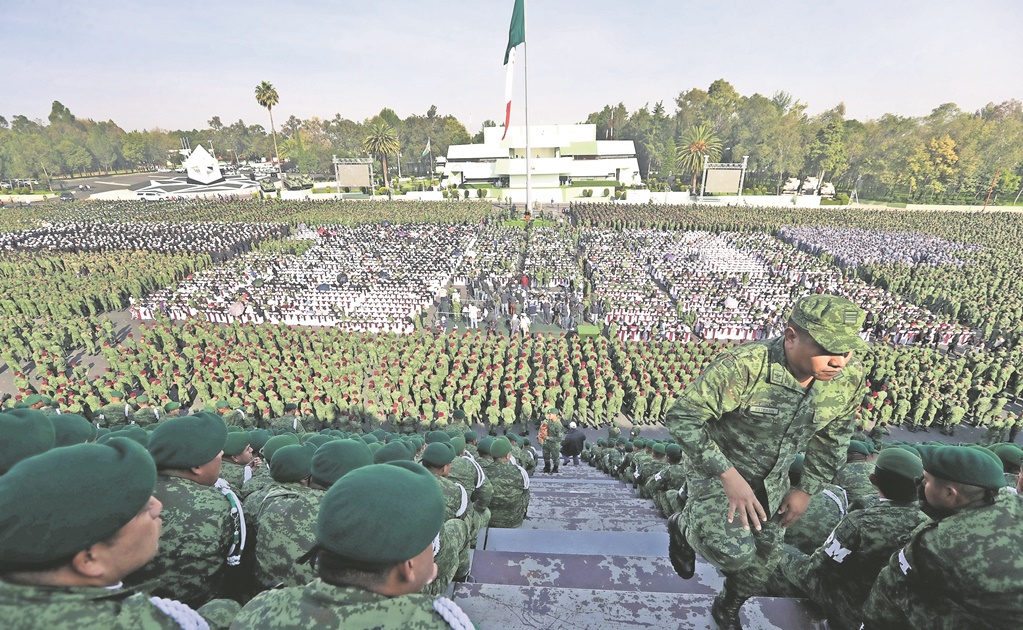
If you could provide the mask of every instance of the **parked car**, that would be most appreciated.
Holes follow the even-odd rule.
[[[166,200],[168,197],[162,193],[157,191],[141,191],[137,193],[139,199],[143,200],[152,201]]]
[[[67,202],[74,201],[76,199],[73,192],[69,191],[61,192],[59,196],[60,200]]]

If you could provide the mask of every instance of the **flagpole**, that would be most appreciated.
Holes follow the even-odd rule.
[[[526,143],[526,160],[525,164],[526,172],[526,204],[527,212],[532,212],[531,167],[530,169],[531,154],[530,131],[528,109],[528,44],[524,40],[523,47],[524,100],[525,139]],[[527,31],[527,21],[526,0],[523,0],[523,36]]]

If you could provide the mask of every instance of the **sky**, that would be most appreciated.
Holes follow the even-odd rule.
[[[290,116],[364,120],[388,106],[401,117],[425,114],[432,104],[477,132],[485,119],[501,120],[504,108],[504,57],[513,0],[383,0],[197,1],[153,2],[149,0],[5,0],[0,18],[0,115],[45,120],[57,99],[78,117],[113,121],[126,130],[206,128],[211,118],[266,125],[266,112],[254,101],[255,86],[267,79],[281,97],[273,116],[278,126]],[[732,0],[526,0],[530,124],[577,123],[607,104],[623,102],[630,111],[661,101],[670,113],[680,92],[724,78],[743,96],[787,91],[815,114],[845,102],[848,118],[867,120],[889,113],[920,117],[946,101],[972,112],[988,103],[1022,98],[1023,2],[925,0]],[[522,124],[523,65],[519,54],[512,124]]]

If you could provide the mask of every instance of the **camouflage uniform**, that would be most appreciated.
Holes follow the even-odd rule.
[[[312,548],[315,542],[315,525],[323,491],[309,488],[296,484],[289,484],[270,493],[263,502],[257,519],[252,519],[255,523],[255,578],[263,589],[273,588],[280,584],[287,586],[300,586],[316,578],[311,564],[299,564],[295,561]]]
[[[527,511],[530,495],[529,491],[530,481],[528,476],[524,469],[509,462],[494,462],[486,473],[494,488],[494,495],[490,504],[491,516],[490,527],[513,528],[521,525]]]
[[[252,470],[246,465],[241,465],[225,460],[222,461],[220,477],[229,483],[234,492],[241,497],[241,491],[244,485],[247,471]]]
[[[493,497],[493,486],[480,465],[472,459],[465,456],[459,456],[452,461],[448,479],[460,485],[470,491],[469,498],[472,504],[472,509],[470,528],[470,545],[475,549],[478,532],[489,524],[491,514],[489,507]]]
[[[439,549],[434,558],[438,571],[436,579],[421,590],[424,595],[436,596],[445,591],[450,583],[457,577],[462,579],[468,571],[470,558],[468,553],[469,533],[468,524],[463,520],[456,518],[446,519],[439,535]]]
[[[229,500],[216,488],[205,486],[188,480],[159,474],[154,495],[163,504],[161,533],[158,551],[154,559],[124,579],[125,584],[137,586],[158,596],[177,599],[194,608],[198,607],[216,597],[223,585],[227,555],[234,541],[234,528]]]
[[[372,628],[382,630],[426,630],[454,628],[473,628],[471,621],[449,600],[416,594],[391,598],[365,590],[349,587],[336,587],[317,579],[304,586],[264,592],[249,602],[237,617],[231,628],[285,629],[304,630],[308,628]],[[448,623],[438,610],[446,606],[451,610],[452,623]]]
[[[159,628],[178,629],[182,627],[167,611],[173,610],[177,619],[201,622],[199,614],[177,602],[150,597],[130,588],[114,589],[103,587],[41,587],[17,585],[0,581],[0,616],[6,629],[46,628],[74,628],[84,630]]]
[[[860,503],[879,494],[876,488],[870,481],[869,475],[875,472],[875,464],[871,461],[852,461],[842,466],[832,482],[846,491],[850,505]]]
[[[863,607],[865,628],[1002,628],[1017,627],[1023,615],[1023,558],[1019,551],[1023,543],[1023,497],[1001,490],[992,506],[979,501],[939,521],[932,521],[918,528],[904,547],[892,555],[888,564],[882,570]]]
[[[841,487],[834,485],[829,485],[820,492],[812,496],[805,512],[800,519],[785,529],[785,543],[794,547],[805,554],[811,553],[820,546],[839,523],[848,514],[849,504],[847,495]]]
[[[799,487],[813,496],[832,480],[845,456],[853,425],[854,414],[865,389],[863,364],[854,357],[830,382],[814,381],[808,389],[799,384],[788,369],[784,349],[784,336],[764,342],[748,343],[726,352],[685,389],[666,416],[666,426],[690,461],[687,504],[683,513],[687,540],[700,555],[724,572],[733,592],[744,598],[758,594],[774,570],[784,533],[775,512],[789,490],[788,467],[798,452],[805,451],[804,473]],[[731,524],[727,522],[728,501],[719,476],[733,466],[751,486],[770,519],[760,530],[744,530],[738,515]]]
[[[556,418],[553,420],[545,419],[541,425],[547,427],[547,435],[545,440],[541,444],[542,452],[545,463],[545,472],[550,472],[553,460],[553,468],[557,470],[560,459],[560,448],[561,442],[564,436],[564,428],[560,420]]]
[[[808,597],[822,608],[834,628],[858,628],[861,621],[863,604],[880,571],[894,552],[907,542],[914,529],[928,519],[915,503],[897,503],[884,499],[875,506],[850,513],[835,529],[823,544],[807,556],[789,547],[780,563],[777,583],[794,587],[794,591],[787,591],[783,585],[781,594],[796,597]]]

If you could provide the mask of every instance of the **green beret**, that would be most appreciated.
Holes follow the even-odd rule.
[[[796,455],[792,462],[790,464],[789,470],[789,474],[795,474],[802,475],[804,471],[804,467],[805,455],[802,453]]]
[[[653,450],[655,454],[666,454],[666,446],[661,443],[657,443],[653,446]]]
[[[271,458],[269,465],[271,476],[277,482],[285,483],[298,482],[311,476],[311,468],[314,451],[301,445],[292,444],[277,449]]]
[[[250,443],[254,451],[259,452],[270,438],[272,433],[265,429],[256,429],[249,432]]]
[[[882,451],[875,463],[875,467],[877,468],[908,479],[915,480],[923,474],[923,465],[921,460],[916,454],[900,448],[889,448]]]
[[[624,452],[629,453],[634,452],[635,448],[631,442],[625,442],[623,448]]]
[[[240,455],[251,443],[251,439],[248,432],[240,431],[233,432],[229,431],[223,449],[225,456],[233,456]]]
[[[923,459],[923,469],[938,478],[967,485],[991,489],[1000,489],[1006,485],[1000,460],[986,449],[981,450],[960,446],[948,446],[927,452]]]
[[[450,436],[446,432],[442,431],[431,431],[426,434],[425,439],[427,444],[438,442],[450,442]]]
[[[489,435],[479,440],[477,447],[478,452],[482,454],[491,455],[491,446],[495,439],[494,437]]]
[[[55,443],[55,428],[46,415],[36,410],[24,409],[18,409],[0,414],[0,475],[4,474],[20,461],[52,449]]]
[[[402,442],[396,441],[385,445],[373,454],[373,463],[386,463],[397,460],[412,460],[408,449]]]
[[[292,445],[298,445],[299,441],[297,436],[293,434],[283,434],[272,437],[266,441],[261,450],[265,459],[269,461],[277,450],[285,446]]]
[[[550,415],[561,416],[561,412],[559,409],[555,408],[551,407],[553,408],[549,408],[545,411],[545,415]]]
[[[872,452],[871,448],[867,443],[856,440],[850,440],[847,450],[847,453],[852,454],[860,454],[868,457]]]
[[[382,429],[376,429],[369,434],[375,436],[378,440],[383,441],[387,438],[388,433]]]
[[[369,444],[378,443],[379,439],[375,436],[371,434],[367,434],[362,436],[361,435],[361,439],[364,443]]]
[[[55,447],[86,443],[94,440],[96,436],[96,427],[83,417],[77,414],[66,413],[50,415],[49,419],[55,429]]]
[[[451,463],[455,456],[454,450],[449,442],[435,442],[428,445],[424,451],[422,457],[422,461],[430,466],[439,468]]]
[[[229,402],[221,400],[217,400],[215,403],[215,409],[220,410],[229,409],[230,407]]]
[[[144,447],[148,448],[149,441],[151,436],[150,432],[136,425],[130,425],[121,428],[102,437],[97,440],[98,443],[104,443],[114,438],[126,438],[134,441]]]
[[[682,451],[680,445],[674,443],[672,444],[668,444],[665,448],[666,453],[669,457],[676,458],[681,456]]]
[[[790,321],[809,333],[812,338],[827,351],[838,355],[845,354],[853,350],[866,350],[868,346],[859,335],[866,313],[850,300],[839,296],[819,294],[813,294],[799,299],[794,305],[790,317]]]
[[[285,412],[286,411],[294,411],[298,409],[298,408],[297,404],[293,403],[286,403],[284,407]]]
[[[523,445],[526,446],[530,446],[531,444],[531,442],[529,438],[528,437],[524,437],[522,440]]]
[[[989,448],[999,458],[1003,465],[1005,472],[1015,472],[1019,470],[1023,461],[1023,450],[1014,444],[1006,443],[1000,443]]]
[[[313,480],[321,485],[330,486],[347,473],[358,468],[372,464],[374,456],[368,446],[360,440],[343,439],[329,442],[319,447],[313,457],[311,469]]]
[[[502,436],[494,440],[490,447],[490,453],[493,458],[498,459],[502,458],[510,453],[512,449],[511,443],[506,437]]]
[[[475,431],[466,431],[463,435],[467,444],[471,443],[475,443],[479,440],[478,435]]]
[[[438,535],[444,522],[445,500],[439,484],[431,473],[415,462],[397,462],[393,464],[373,464],[352,471],[333,484],[322,499],[316,525],[317,545],[353,563],[367,565],[391,565],[408,560],[424,552]]]
[[[152,496],[156,481],[156,468],[146,450],[130,440],[115,439],[105,444],[81,444],[54,449],[21,462],[0,478],[0,570],[30,570],[34,567],[64,560],[98,542],[108,539],[139,514]]]
[[[383,448],[384,444],[378,441],[377,442],[373,442],[367,445],[370,449],[370,451],[374,454]]]
[[[227,437],[227,428],[223,420],[215,415],[202,412],[190,416],[171,418],[160,423],[149,438],[148,448],[158,469],[186,469],[203,465],[215,459],[223,450]]]
[[[24,399],[24,403],[29,406],[32,406],[41,402],[42,402],[42,396],[37,393],[28,396]]]
[[[597,446],[600,447],[606,447],[607,445],[607,440],[604,438],[598,438],[597,442]]]
[[[110,400],[114,400],[119,401],[124,398],[124,394],[120,391],[115,390],[110,392],[109,397]]]
[[[180,402],[171,401],[164,405],[164,411],[172,411],[176,410],[180,408]]]
[[[234,425],[230,425],[227,427],[228,433],[242,432],[244,429],[240,426]]]
[[[112,432],[109,429],[102,427],[96,429],[96,439],[98,439]]]
[[[460,407],[453,412],[453,418],[457,420],[466,420],[466,414]]]
[[[454,448],[456,456],[460,455],[464,452],[465,448],[465,442],[464,438],[460,435],[452,436],[450,443]]]
[[[135,400],[136,400],[136,403],[147,403],[149,402],[149,398],[147,395],[143,394],[144,395],[137,396]]]

